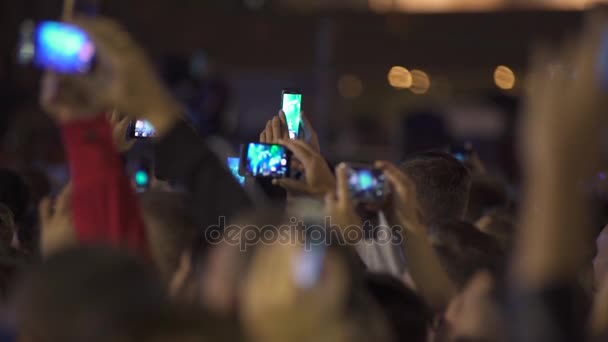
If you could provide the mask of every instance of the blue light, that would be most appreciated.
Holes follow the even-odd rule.
[[[359,174],[359,185],[362,190],[371,188],[374,182],[374,178],[372,174],[369,170],[361,170]]]
[[[139,186],[147,186],[149,182],[149,176],[147,172],[142,170],[140,170],[136,172],[135,177],[135,181],[138,187]]]
[[[92,42],[84,31],[77,27],[72,25],[56,22],[47,21],[41,23],[36,32],[36,54],[35,61],[39,66],[59,72],[66,73],[82,73],[86,72],[90,69],[95,52],[95,48]]]
[[[239,174],[239,170],[240,158],[236,157],[228,157],[227,159],[227,163],[230,170],[232,174],[242,186],[245,184],[245,177]]]

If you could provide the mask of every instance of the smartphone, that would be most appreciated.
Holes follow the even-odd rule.
[[[454,145],[450,146],[449,151],[450,154],[455,158],[460,161],[464,163],[468,162],[471,158],[474,151],[472,144],[468,142],[462,145]]]
[[[382,170],[371,167],[361,166],[349,165],[348,174],[348,183],[351,196],[357,201],[361,203],[377,203],[384,200],[389,191],[388,187],[388,183]]]
[[[252,143],[248,143],[242,147],[241,152],[239,172],[240,176],[251,176],[259,178],[280,178],[289,177],[290,173],[290,168],[291,152],[284,146],[276,144]]]
[[[138,120],[131,122],[127,130],[127,137],[131,139],[144,139],[151,138],[156,136],[156,132],[154,127],[149,121],[145,120]]]
[[[151,175],[149,166],[144,163],[142,163],[135,171],[133,175],[133,179],[137,192],[143,192],[147,191],[150,187],[151,181]]]
[[[232,174],[239,183],[243,186],[245,185],[245,177],[240,175],[239,173],[240,161],[240,157],[228,157],[227,160],[227,164]]]
[[[18,52],[18,60],[22,63],[32,63],[41,68],[54,71],[59,73],[74,74],[81,74],[89,72],[93,68],[95,56],[95,47],[92,41],[84,31],[76,26],[64,23],[52,21],[43,21],[35,27],[32,22],[27,22],[22,25],[20,41]]]
[[[281,106],[285,116],[290,139],[297,139],[300,135],[300,129],[302,121],[301,115],[302,105],[302,95],[300,91],[294,90],[283,90],[282,95],[282,104]]]

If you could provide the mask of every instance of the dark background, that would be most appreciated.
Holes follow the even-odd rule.
[[[509,177],[515,177],[512,140],[516,119],[517,98],[524,88],[523,77],[530,48],[540,40],[556,40],[579,26],[583,16],[582,12],[510,11],[479,13],[418,14],[393,13],[377,14],[359,6],[355,9],[335,6],[327,10],[288,7],[266,0],[261,8],[250,8],[251,1],[114,0],[101,2],[100,14],[116,19],[142,44],[176,92],[186,98],[197,97],[183,80],[188,78],[189,60],[194,53],[203,51],[211,71],[204,79],[214,92],[221,88],[221,128],[234,144],[256,138],[265,124],[279,109],[281,88],[293,87],[301,88],[305,94],[304,107],[319,133],[323,152],[329,159],[361,161],[383,158],[397,160],[408,151],[470,139],[491,167],[499,169]],[[63,162],[60,139],[52,123],[38,110],[37,99],[39,72],[16,64],[14,59],[20,24],[26,19],[56,19],[60,16],[62,0],[0,0],[0,133],[2,137],[1,159],[3,163],[23,168],[41,164],[48,169]],[[423,70],[430,76],[431,85],[427,93],[420,95],[392,88],[387,81],[388,70],[394,65]],[[518,80],[514,89],[505,92],[495,87],[493,73],[497,65],[508,65],[515,73]],[[358,80],[352,97],[345,97],[337,85],[344,74]],[[439,118],[439,125],[416,122],[407,130],[405,121],[429,112]],[[345,86],[352,91],[352,81]]]

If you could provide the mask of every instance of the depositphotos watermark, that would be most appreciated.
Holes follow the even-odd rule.
[[[309,243],[332,245],[338,244],[343,245],[357,245],[364,244],[385,245],[401,245],[404,240],[404,227],[397,225],[390,226],[382,225],[375,225],[368,220],[359,225],[342,226],[332,223],[331,216],[326,216],[322,222],[309,223],[292,216],[287,223],[280,225],[226,225],[226,218],[221,216],[217,225],[209,226],[205,232],[205,239],[211,244],[226,244],[240,247],[240,251],[246,251],[248,247],[263,244],[305,245]]]

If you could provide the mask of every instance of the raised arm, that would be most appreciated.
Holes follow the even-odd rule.
[[[411,179],[394,165],[388,162],[377,162],[376,166],[382,169],[393,189],[393,198],[396,216],[400,226],[399,232],[403,234],[403,245],[409,273],[418,291],[430,307],[437,311],[445,309],[450,301],[456,294],[456,288],[449,277],[428,238],[427,229],[422,220],[417,203],[415,185]]]

